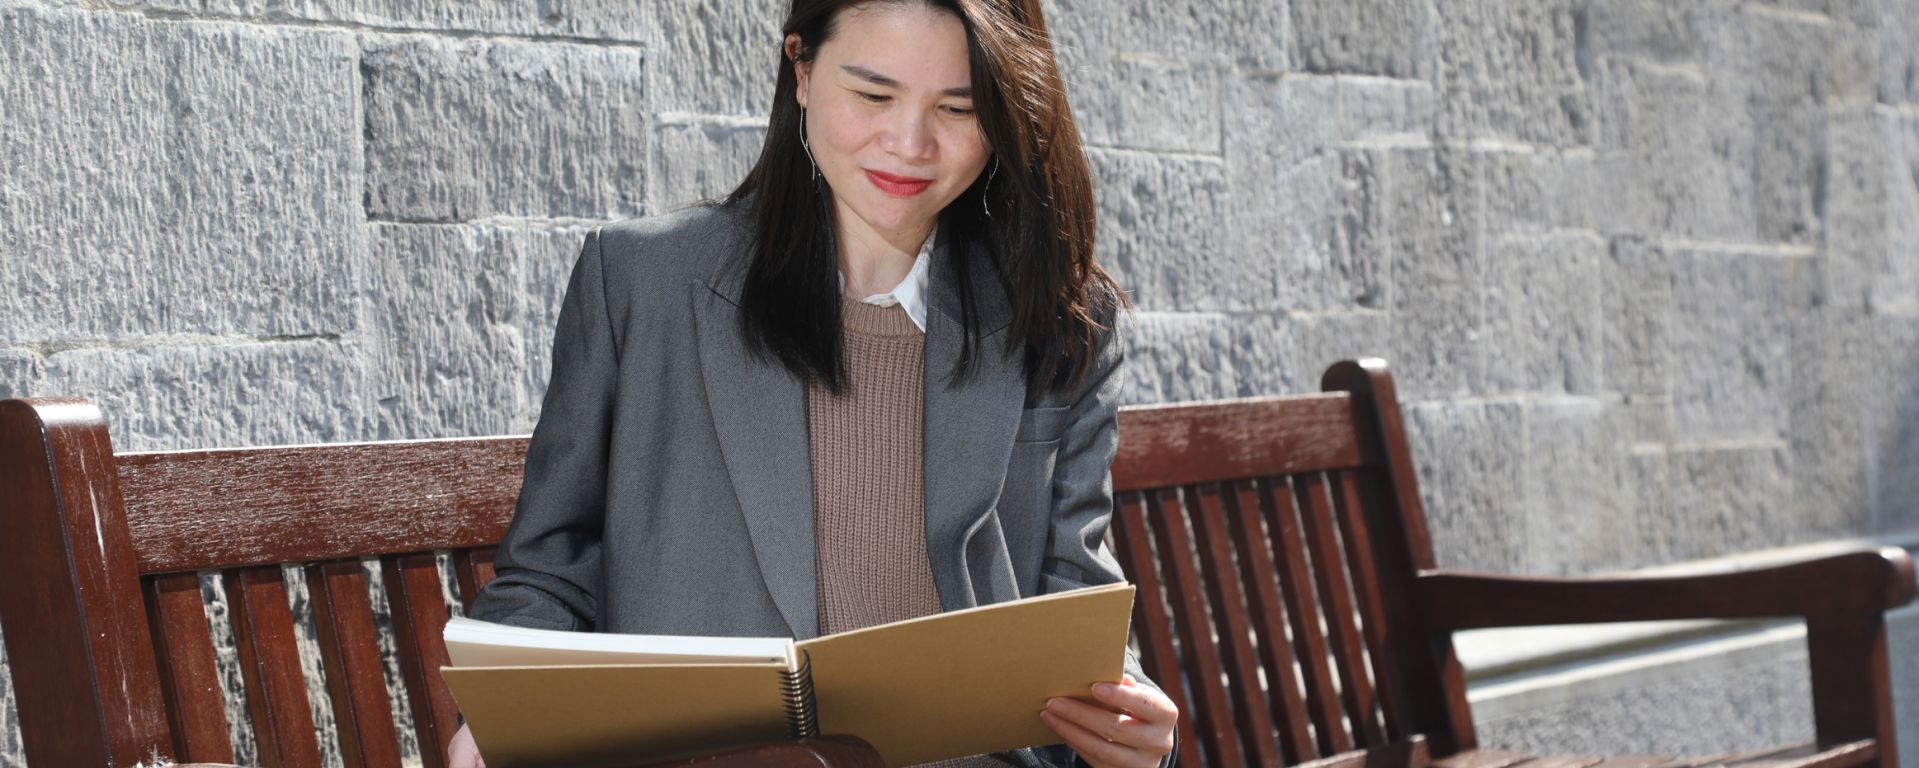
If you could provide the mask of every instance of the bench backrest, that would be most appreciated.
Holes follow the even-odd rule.
[[[1462,675],[1447,634],[1426,631],[1409,601],[1414,574],[1435,564],[1391,376],[1380,360],[1337,363],[1324,374],[1321,394],[1132,408],[1122,414],[1120,450],[1113,468],[1116,502],[1113,530],[1123,568],[1140,590],[1133,623],[1146,672],[1183,706],[1181,766],[1291,765],[1339,755],[1412,764],[1475,746]]]
[[[403,689],[426,767],[440,766],[457,710],[435,671],[447,659],[440,635],[451,593],[466,601],[491,577],[492,550],[510,523],[526,445],[524,437],[114,454],[100,411],[82,400],[40,399],[0,402],[0,577],[0,610],[29,764],[129,766],[158,754],[187,762],[230,762],[234,758],[199,575],[212,572],[222,584],[261,765],[318,766],[320,754],[284,564],[307,586],[322,675],[346,766],[399,766],[401,749],[380,651],[375,598],[388,605]],[[1403,585],[1433,562],[1389,374],[1375,361],[1335,365],[1325,376],[1329,394],[1124,409],[1113,536],[1123,565],[1140,590],[1135,625],[1146,669],[1183,706],[1184,765],[1291,764],[1365,748],[1447,754],[1473,742],[1461,677],[1447,642],[1414,623]],[[383,574],[380,596],[367,589],[373,571]],[[456,583],[444,584],[441,556],[447,557]]]

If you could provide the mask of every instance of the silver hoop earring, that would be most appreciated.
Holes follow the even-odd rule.
[[[995,158],[986,183],[982,188],[981,199],[982,197],[982,210],[985,217],[991,218],[990,208],[987,203],[988,199],[987,191],[989,190],[994,176],[997,170],[997,159]]]
[[[801,106],[800,136],[803,148],[808,156],[812,171],[813,180],[817,183],[819,179],[819,170],[817,164],[810,151],[810,145],[807,137],[805,123],[806,108]]]

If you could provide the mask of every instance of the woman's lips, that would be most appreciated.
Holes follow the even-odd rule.
[[[869,180],[877,187],[887,194],[898,197],[911,197],[925,190],[930,186],[931,180],[902,177],[871,170],[865,170]]]

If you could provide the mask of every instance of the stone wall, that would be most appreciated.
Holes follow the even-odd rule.
[[[1919,514],[1919,0],[1049,0],[1050,20],[1099,183],[1101,256],[1133,293],[1142,319],[1128,346],[1130,402],[1312,391],[1325,364],[1355,354],[1387,357],[1398,375],[1442,565],[1553,574],[1619,569],[1850,537],[1911,542]],[[103,405],[121,450],[522,433],[536,421],[556,306],[584,230],[601,221],[656,212],[731,188],[762,142],[783,3],[775,0],[502,0],[0,0],[0,344],[0,396],[83,395]],[[1551,728],[1521,714],[1482,723],[1487,739],[1573,748],[1597,739],[1648,752],[1705,732],[1729,748],[1805,732],[1803,649],[1750,650],[1654,689],[1617,678]],[[1919,620],[1896,629],[1901,707],[1919,710]],[[0,726],[0,765],[22,765],[9,692]],[[1684,702],[1689,718],[1660,718],[1639,701]]]

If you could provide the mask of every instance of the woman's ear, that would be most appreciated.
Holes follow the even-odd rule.
[[[793,63],[797,86],[795,97],[800,107],[806,107],[806,95],[810,78],[811,62],[798,59],[804,43],[798,34],[788,34],[784,40],[783,47],[783,54]]]

